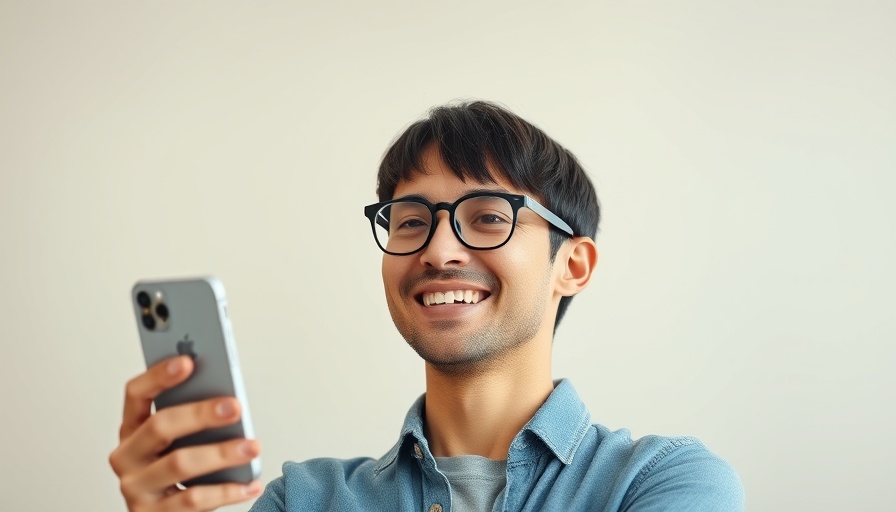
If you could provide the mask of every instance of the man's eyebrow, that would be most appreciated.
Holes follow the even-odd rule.
[[[503,188],[497,187],[492,188],[483,188],[473,189],[468,191],[463,195],[467,195],[473,193],[487,192],[500,193],[509,193],[509,191]]]
[[[479,188],[466,191],[460,197],[475,193],[509,193],[508,190],[501,188]],[[427,202],[432,203],[432,199],[420,194],[411,194],[393,198],[393,200],[421,200]]]
[[[421,200],[425,202],[430,202],[429,199],[422,195],[418,194],[412,194],[399,197],[393,197],[392,201],[405,200]]]

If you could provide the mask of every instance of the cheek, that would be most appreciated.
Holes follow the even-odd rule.
[[[385,289],[388,291],[390,282],[392,278],[392,274],[393,270],[391,265],[384,259],[381,266],[381,273]]]
[[[387,255],[383,259],[381,269],[384,287],[387,295],[390,295],[397,292],[402,274],[402,268],[399,261],[396,261],[395,257]]]
[[[543,288],[546,279],[551,275],[552,269],[548,249],[543,247],[543,244],[538,244],[527,242],[514,247],[505,253],[502,258],[493,262],[492,267],[504,281],[516,284],[515,288],[533,291]]]

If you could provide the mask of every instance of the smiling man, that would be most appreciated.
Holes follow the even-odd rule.
[[[410,408],[395,445],[382,458],[322,459],[284,464],[283,475],[271,482],[253,506],[252,511],[580,511],[742,511],[744,490],[733,468],[693,438],[650,436],[633,441],[626,430],[614,432],[594,423],[570,382],[551,376],[551,350],[554,333],[573,296],[587,287],[598,260],[595,240],[600,214],[594,187],[575,157],[536,127],[499,106],[484,101],[437,107],[424,119],[410,126],[388,149],[378,172],[378,202],[364,208],[375,242],[383,252],[382,275],[389,311],[400,333],[425,362],[427,392]],[[237,419],[238,412],[214,419],[214,404],[195,403],[193,414],[175,418],[142,410],[125,414],[124,425],[155,422],[166,427],[122,429],[122,443],[110,459],[122,481],[122,491],[133,510],[205,510],[254,497],[260,492],[258,485],[221,484],[177,491],[173,484],[216,469],[245,463],[259,453],[257,443],[222,444],[188,467],[158,463],[171,456],[158,447],[153,459],[134,446],[161,446],[159,430],[175,437]],[[133,380],[128,389],[129,402],[146,404],[160,391],[183,381],[193,368],[186,358],[175,362],[173,373],[155,367]]]

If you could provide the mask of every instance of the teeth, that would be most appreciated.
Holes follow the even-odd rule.
[[[447,304],[460,303],[475,304],[479,302],[480,298],[480,292],[471,290],[455,290],[455,291],[424,293],[422,297],[423,304],[427,307],[440,304]]]

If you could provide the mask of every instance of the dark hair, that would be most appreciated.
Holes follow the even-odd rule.
[[[392,200],[398,181],[410,179],[414,173],[422,170],[422,155],[431,145],[435,145],[445,162],[461,180],[471,179],[480,183],[495,182],[488,165],[500,172],[516,188],[527,192],[570,225],[576,236],[596,237],[600,216],[600,209],[593,185],[574,155],[535,126],[498,105],[481,100],[447,105],[433,108],[427,117],[411,125],[395,141],[385,154],[378,172],[377,193],[380,201]],[[568,235],[552,227],[550,238],[550,256],[552,261]],[[555,322],[555,331],[572,298],[563,297],[560,301]]]

